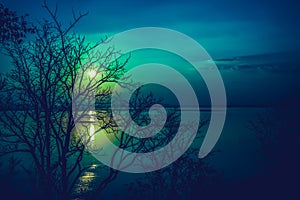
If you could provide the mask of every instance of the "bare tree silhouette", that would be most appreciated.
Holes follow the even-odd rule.
[[[86,149],[95,135],[100,134],[106,134],[120,149],[124,149],[134,153],[141,153],[154,151],[169,143],[173,139],[178,127],[180,116],[176,109],[169,109],[167,123],[158,135],[154,137],[140,139],[129,135],[118,128],[112,118],[110,110],[98,110],[95,114],[98,125],[97,129],[91,134],[81,135],[79,130],[75,128],[75,120],[84,121],[89,114],[90,108],[78,111],[74,120],[74,110],[72,106],[72,101],[80,97],[74,95],[79,79],[79,88],[85,92],[79,94],[82,99],[92,104],[93,91],[96,91],[97,104],[106,103],[111,94],[111,88],[106,84],[116,82],[122,77],[127,60],[111,62],[118,53],[112,47],[103,52],[96,51],[98,46],[102,41],[93,45],[86,42],[84,37],[72,32],[73,27],[87,14],[73,15],[73,21],[65,28],[57,19],[57,8],[53,12],[45,2],[44,8],[49,13],[51,20],[38,23],[34,28],[28,27],[24,17],[18,18],[14,12],[6,11],[12,18],[13,23],[19,24],[10,29],[1,27],[2,38],[1,42],[5,53],[10,57],[14,68],[5,78],[1,78],[0,87],[6,108],[1,112],[0,119],[1,130],[0,141],[0,156],[17,155],[25,155],[21,162],[23,170],[36,180],[31,182],[38,192],[37,197],[42,196],[49,199],[70,199],[74,187],[82,173],[90,167],[83,164],[83,157],[89,154]],[[172,180],[170,191],[176,191],[181,183],[175,177],[181,173],[194,173],[194,169],[202,173],[207,172],[197,161],[191,160],[186,156],[177,161],[171,168],[167,168],[149,177],[150,182],[158,177],[171,176]],[[156,99],[152,93],[141,95],[138,89],[130,104],[132,118],[138,123],[145,124],[149,123],[149,116],[144,112],[154,104],[162,103],[162,99]],[[92,198],[98,199],[102,191],[113,181],[117,178],[119,171],[115,169],[106,167],[107,173],[103,174],[95,189]],[[112,160],[113,165],[119,165],[127,159],[118,157]],[[189,130],[189,124],[184,124],[188,140],[192,140]],[[173,149],[162,156],[169,157],[174,157],[173,153],[179,149]],[[33,39],[25,39],[26,33],[32,33]],[[84,132],[89,133],[89,126],[82,126]],[[144,162],[140,162],[145,168],[149,167]],[[101,79],[97,79],[96,74],[101,74]],[[184,150],[185,146],[176,145]],[[186,184],[189,179],[182,179]],[[7,23],[10,17],[3,21]],[[128,81],[126,86],[131,87]],[[203,121],[200,128],[206,123]],[[92,67],[93,71],[89,71]],[[181,141],[177,141],[179,145]]]
[[[9,45],[3,45],[5,52],[11,59],[14,67],[10,74],[6,77],[5,86],[1,84],[2,90],[5,91],[4,98],[6,109],[1,113],[0,120],[2,126],[0,141],[1,145],[0,156],[5,156],[18,153],[27,154],[26,161],[33,164],[26,166],[26,171],[36,171],[36,186],[42,190],[42,195],[47,199],[58,198],[65,199],[69,198],[73,188],[81,174],[87,167],[80,164],[85,153],[85,143],[76,134],[74,122],[72,115],[72,93],[78,73],[87,73],[91,65],[97,66],[97,73],[102,71],[102,79],[87,85],[87,90],[95,90],[105,83],[114,82],[123,74],[126,61],[122,63],[117,62],[107,63],[116,53],[113,49],[109,49],[105,52],[98,52],[94,50],[99,44],[92,45],[85,42],[85,38],[71,32],[72,29],[85,14],[74,16],[69,26],[63,27],[57,17],[57,8],[53,13],[45,2],[44,7],[51,17],[51,21],[40,22],[34,30],[29,29],[35,38],[25,42],[20,42],[28,31],[22,16],[20,21],[14,12],[3,10],[11,15],[13,22],[20,23],[17,27],[8,28],[2,37],[3,41],[9,41]],[[106,87],[97,92],[103,96],[109,95],[110,88]],[[86,116],[88,111],[83,111],[81,116]],[[22,33],[19,35],[15,32],[15,28]],[[84,139],[88,141],[90,136]],[[108,126],[104,123],[103,127]]]
[[[5,46],[9,46],[11,42],[13,42],[22,43],[28,33],[33,33],[35,32],[35,28],[30,24],[26,20],[27,14],[20,16],[17,15],[17,13],[7,8],[1,3],[0,4],[0,43]]]

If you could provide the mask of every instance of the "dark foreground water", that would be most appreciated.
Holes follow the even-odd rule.
[[[220,184],[213,186],[219,190],[223,185],[236,184],[245,180],[254,180],[259,181],[261,176],[266,172],[266,168],[268,168],[269,156],[264,150],[265,146],[262,144],[258,133],[252,130],[249,122],[251,121],[258,124],[261,116],[270,119],[275,124],[266,124],[264,128],[269,129],[275,134],[277,130],[274,129],[277,127],[272,125],[282,123],[280,118],[274,114],[273,109],[265,108],[257,108],[249,107],[247,108],[229,108],[227,114],[226,122],[221,136],[217,144],[214,149],[215,153],[207,158],[205,158],[205,162],[209,163],[211,168],[222,174]],[[114,181],[102,192],[101,197],[108,199],[114,198],[119,199],[133,195],[128,190],[128,184],[136,181],[142,178],[146,183],[147,179],[143,174],[136,174],[120,173],[115,181]],[[91,165],[91,169],[83,174],[80,178],[78,183],[76,186],[74,193],[80,195],[75,199],[82,199],[91,192],[92,192],[99,182],[101,182],[103,174],[102,164],[97,162]],[[209,117],[209,112],[201,112],[203,118]],[[192,148],[199,148],[201,144],[193,143]],[[295,130],[293,128],[285,131],[287,132]],[[277,150],[274,150],[274,154],[276,154]],[[270,167],[267,171],[272,171]],[[185,176],[185,174],[180,174],[180,176]],[[284,155],[288,157],[291,155]]]
[[[268,177],[276,177],[279,187],[287,185],[294,185],[293,180],[297,176],[299,171],[295,169],[299,160],[296,156],[300,153],[299,146],[291,150],[288,147],[293,145],[294,141],[299,141],[299,135],[293,138],[288,135],[298,130],[295,122],[299,119],[297,109],[289,107],[273,109],[269,108],[239,107],[237,108],[228,108],[225,125],[221,136],[214,149],[213,155],[207,157],[203,160],[209,164],[210,168],[216,171],[219,175],[220,181],[213,185],[212,189],[229,191],[233,192],[233,187],[251,188],[255,186],[261,188],[262,182],[267,186],[273,187],[270,183]],[[85,157],[84,162],[86,166],[90,166],[90,169],[83,173],[75,187],[73,193],[73,199],[87,199],[107,174],[108,168],[91,156]],[[115,180],[110,183],[108,187],[101,192],[101,199],[130,199],[142,190],[137,189],[135,190],[128,190],[128,185],[137,182],[137,180],[148,182],[146,174],[132,174],[120,172]],[[7,173],[8,160],[1,159],[1,184],[13,186],[12,194],[25,194],[31,191],[29,185],[30,177],[19,167],[15,172],[7,177]],[[279,137],[280,140],[286,140],[286,143],[274,142],[279,143],[274,150],[263,142],[259,134],[249,128],[249,121],[259,124],[262,119],[268,119],[269,124],[265,123],[263,129],[269,129],[271,133],[277,134],[279,133],[284,135]],[[211,114],[207,111],[201,111],[201,118],[206,120]],[[280,124],[284,124],[287,122],[292,122],[289,126],[279,130]],[[191,148],[199,148],[201,144],[197,143],[193,143]],[[26,162],[25,156],[20,155],[16,157]],[[271,161],[278,156],[281,161]],[[184,173],[178,175],[178,178],[185,175]],[[197,152],[191,156],[196,158]],[[282,179],[283,174],[285,178],[285,184]],[[205,133],[206,126],[201,130]],[[281,169],[281,165],[286,166]],[[10,180],[9,184],[6,180]],[[280,166],[280,169],[275,168]],[[282,148],[283,150],[277,151]]]

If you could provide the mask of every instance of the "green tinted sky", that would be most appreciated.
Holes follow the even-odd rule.
[[[284,49],[290,49],[299,46],[299,39],[297,39],[300,32],[296,22],[300,19],[297,9],[297,1],[288,0],[286,1],[268,1],[264,0],[242,1],[237,0],[219,1],[215,0],[207,1],[158,1],[158,0],[143,2],[137,0],[129,1],[67,0],[61,0],[61,1],[49,1],[49,5],[53,7],[57,3],[59,10],[59,15],[62,21],[69,22],[72,17],[72,8],[76,12],[84,12],[88,11],[89,15],[83,19],[77,27],[78,31],[84,34],[91,40],[98,40],[101,35],[111,35],[118,32],[133,28],[148,26],[156,26],[170,28],[184,33],[195,39],[202,44],[213,57],[221,57],[261,53],[280,51]],[[45,12],[41,6],[43,1],[39,0],[15,1],[17,0],[3,0],[4,5],[21,13],[29,13],[33,21],[46,17]]]

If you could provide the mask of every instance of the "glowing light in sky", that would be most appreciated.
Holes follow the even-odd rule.
[[[94,78],[97,74],[96,70],[90,70],[88,73],[88,74],[90,78]]]

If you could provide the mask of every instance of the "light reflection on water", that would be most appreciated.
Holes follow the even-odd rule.
[[[74,193],[75,197],[74,200],[79,200],[86,199],[87,196],[92,192],[95,187],[95,180],[97,177],[97,173],[94,171],[100,166],[97,164],[91,164],[89,167],[88,171],[84,172],[80,177],[77,184],[75,185],[73,195]],[[96,129],[94,124],[95,122],[95,112],[93,111],[89,111],[88,118],[90,119],[86,121],[89,121],[89,135],[91,139],[90,145],[94,145],[93,144],[95,141],[95,135],[97,130]]]
[[[211,161],[212,165],[216,170],[224,172],[224,178],[238,178],[248,176],[250,172],[253,173],[260,169],[263,157],[258,153],[259,149],[257,141],[253,133],[248,130],[246,125],[250,119],[256,119],[258,113],[264,113],[265,109],[263,108],[228,108],[227,119],[221,137],[215,149],[221,150],[221,152],[213,156]],[[96,161],[92,161],[92,158],[87,158],[89,163],[89,168],[80,178],[74,189],[74,195],[76,195],[76,200],[86,199],[86,197],[93,192],[105,172],[102,170],[103,165]],[[94,126],[94,130],[90,125],[89,130],[90,134],[96,132],[96,136],[94,142],[96,146],[103,143],[99,143],[97,136],[101,132],[97,132],[97,126],[95,122]],[[205,111],[200,113],[204,120],[210,116],[210,111]],[[122,179],[118,179],[111,188],[122,183]],[[128,176],[126,178],[126,182],[132,181],[135,179]],[[107,190],[109,195],[113,195],[114,189],[110,190]],[[88,119],[91,120],[93,112],[89,114]],[[196,149],[200,146],[198,144],[194,144]],[[98,121],[94,118],[96,123]],[[90,123],[91,126],[94,123]],[[239,150],[237,154],[237,149]]]
[[[90,167],[90,171],[85,171],[79,179],[77,184],[75,186],[73,195],[77,196],[73,199],[75,200],[79,200],[86,199],[87,195],[88,197],[92,192],[95,187],[95,179],[97,178],[97,174],[94,170],[99,166],[95,164],[92,164]]]

